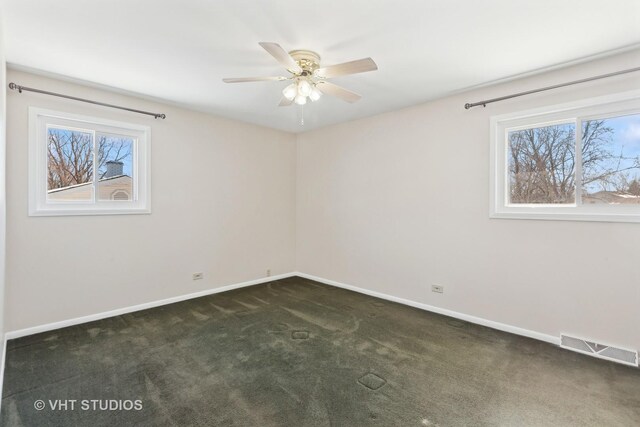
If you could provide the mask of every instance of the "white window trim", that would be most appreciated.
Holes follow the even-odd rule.
[[[596,205],[581,205],[573,204],[561,205],[519,204],[509,205],[507,195],[507,152],[508,146],[506,140],[507,131],[515,128],[575,121],[581,119],[610,117],[632,113],[640,113],[640,90],[636,90],[547,107],[495,116],[490,117],[490,218],[556,220],[620,222],[640,222],[640,206]],[[576,126],[576,136],[578,143],[576,150],[576,158],[580,157],[581,126]],[[581,175],[580,162],[577,162],[576,174],[577,192],[581,191],[579,183]]]
[[[150,172],[150,148],[151,128],[146,126],[56,111],[33,107],[29,107],[29,216],[103,215],[124,214],[151,214],[150,205],[151,201]],[[112,133],[135,136],[137,140],[134,151],[133,172],[134,192],[136,196],[134,201],[111,201],[107,200],[85,201],[53,201],[47,199],[47,154],[46,133],[47,123],[57,122],[74,122],[80,127]]]

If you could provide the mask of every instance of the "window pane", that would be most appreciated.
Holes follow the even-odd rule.
[[[582,188],[582,204],[599,204],[634,205],[640,204],[640,114],[626,116],[604,119],[585,121],[582,126],[582,158],[583,165]]]
[[[47,167],[47,196],[49,200],[71,201],[76,200],[93,200],[93,148],[92,133],[62,128],[48,127],[47,132],[47,146],[48,150]]]
[[[571,123],[540,127],[514,131],[508,133],[509,203],[514,204],[568,204],[575,203],[575,125]]]
[[[130,137],[104,134],[97,134],[98,148],[99,173],[98,188],[98,200],[121,200],[128,201],[133,200],[133,165],[134,139]]]

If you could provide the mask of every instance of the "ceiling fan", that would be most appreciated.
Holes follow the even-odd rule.
[[[234,83],[264,81],[278,81],[293,80],[291,84],[284,88],[282,101],[281,99],[279,106],[288,106],[295,102],[298,106],[306,104],[307,100],[316,101],[324,94],[331,95],[350,103],[358,101],[362,96],[326,80],[330,78],[347,75],[377,70],[377,65],[371,58],[367,58],[324,67],[320,67],[320,57],[317,53],[307,50],[294,50],[287,53],[278,43],[260,42],[259,45],[275,58],[291,75],[287,77],[282,76],[266,77],[231,78],[223,78],[224,83]]]

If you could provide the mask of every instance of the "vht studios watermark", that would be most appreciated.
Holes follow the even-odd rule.
[[[84,399],[80,400],[74,399],[57,399],[53,400],[36,400],[33,407],[38,411],[46,410],[57,411],[73,411],[77,410],[86,411],[139,411],[143,409],[143,405],[141,400],[91,399]]]

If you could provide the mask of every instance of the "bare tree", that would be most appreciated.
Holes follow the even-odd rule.
[[[630,182],[628,187],[627,190],[628,193],[635,196],[640,196],[640,180],[639,182],[637,178]]]
[[[56,189],[93,181],[94,167],[94,148],[91,133],[61,129],[50,128],[48,132],[48,189]],[[98,175],[101,179],[106,172],[106,161],[123,161],[131,157],[132,144],[130,139],[99,135],[97,145]]]
[[[509,163],[511,198],[511,202],[518,203],[567,203],[574,197],[575,187],[575,176],[573,172],[575,165],[575,132],[572,126],[568,125],[550,126],[523,130],[509,133]]]
[[[619,153],[614,153],[612,145],[614,130],[606,125],[606,120],[592,120],[583,122],[581,146],[582,163],[582,177],[576,177],[575,128],[574,124],[563,124],[509,132],[509,143],[510,200],[514,203],[570,203],[574,201],[577,182],[582,186],[583,192],[587,193],[596,186],[603,190],[609,191],[628,192],[630,187],[630,178],[625,172],[640,167],[640,159],[625,156],[622,148]]]
[[[48,136],[48,189],[60,188],[91,181],[93,173],[93,151],[91,134],[87,133],[57,129],[49,129]]]
[[[591,120],[583,123],[582,152],[582,159],[583,179],[582,184],[585,189],[592,184],[597,184],[601,190],[624,192],[628,189],[629,177],[628,171],[640,167],[640,160],[637,158],[625,156],[623,146],[619,152],[614,152],[612,147],[613,129],[606,126],[605,120]]]

